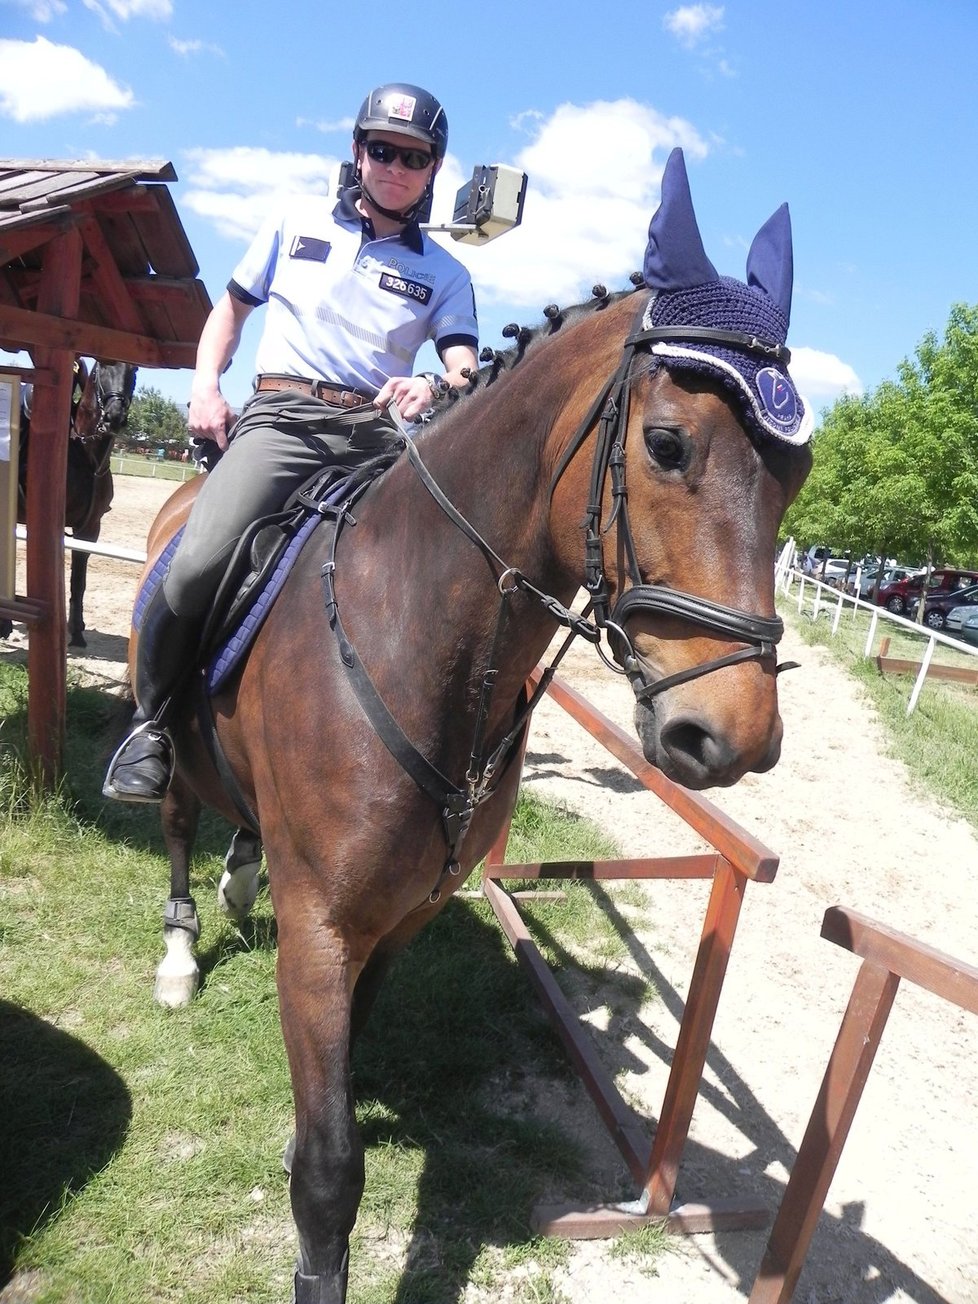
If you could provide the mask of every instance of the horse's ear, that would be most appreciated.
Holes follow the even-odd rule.
[[[648,244],[644,261],[643,274],[646,285],[655,290],[665,292],[696,286],[718,280],[718,274],[706,254],[693,210],[683,153],[679,148],[672,150],[664,169],[661,186],[661,201],[650,223]]]
[[[752,242],[747,259],[747,285],[759,288],[773,300],[784,314],[786,320],[790,320],[793,280],[793,259],[791,226],[788,205],[784,203],[760,229]]]

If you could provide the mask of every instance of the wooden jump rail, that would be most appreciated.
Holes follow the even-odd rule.
[[[876,666],[881,673],[907,673],[918,675],[923,663],[911,660],[887,657],[891,640],[886,637],[881,640],[879,652],[875,659]],[[949,666],[931,663],[927,667],[926,674],[928,678],[945,680],[978,687],[978,669],[961,666]]]
[[[863,958],[840,1029],[749,1300],[749,1304],[788,1304],[792,1296],[902,977],[965,1010],[978,1014],[978,970],[845,908],[838,906],[826,910],[820,935]]]
[[[674,1205],[677,1177],[706,1060],[715,1017],[747,882],[773,882],[780,859],[704,798],[673,783],[645,760],[637,743],[558,677],[549,686],[549,695],[593,737],[714,848],[712,852],[663,858],[530,864],[504,864],[509,831],[508,824],[487,857],[483,877],[483,891],[533,985],[609,1131],[641,1189],[638,1199],[627,1204],[537,1207],[532,1224],[537,1233],[572,1238],[600,1238],[664,1221],[676,1231],[689,1232],[767,1226],[770,1213],[761,1204],[735,1199]],[[529,933],[515,896],[499,885],[505,879],[694,879],[712,879],[702,932],[659,1119],[652,1138],[600,1062],[594,1046]]]

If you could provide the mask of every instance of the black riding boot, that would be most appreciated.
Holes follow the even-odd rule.
[[[149,601],[139,633],[134,690],[138,703],[130,733],[110,762],[103,788],[103,796],[123,801],[152,803],[163,801],[172,776],[174,760],[172,742],[164,726],[164,715],[174,693],[193,668],[200,637],[199,620],[179,616],[170,609],[161,584]]]

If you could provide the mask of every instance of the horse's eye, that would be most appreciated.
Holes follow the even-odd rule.
[[[653,460],[666,470],[685,469],[689,459],[688,442],[678,430],[657,427],[645,431],[644,437],[647,449]]]

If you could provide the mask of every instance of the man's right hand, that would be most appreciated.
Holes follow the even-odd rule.
[[[211,391],[192,394],[189,407],[188,422],[189,432],[192,438],[210,440],[216,443],[221,450],[226,450],[228,446],[227,433],[235,419],[235,414],[218,388]]]

